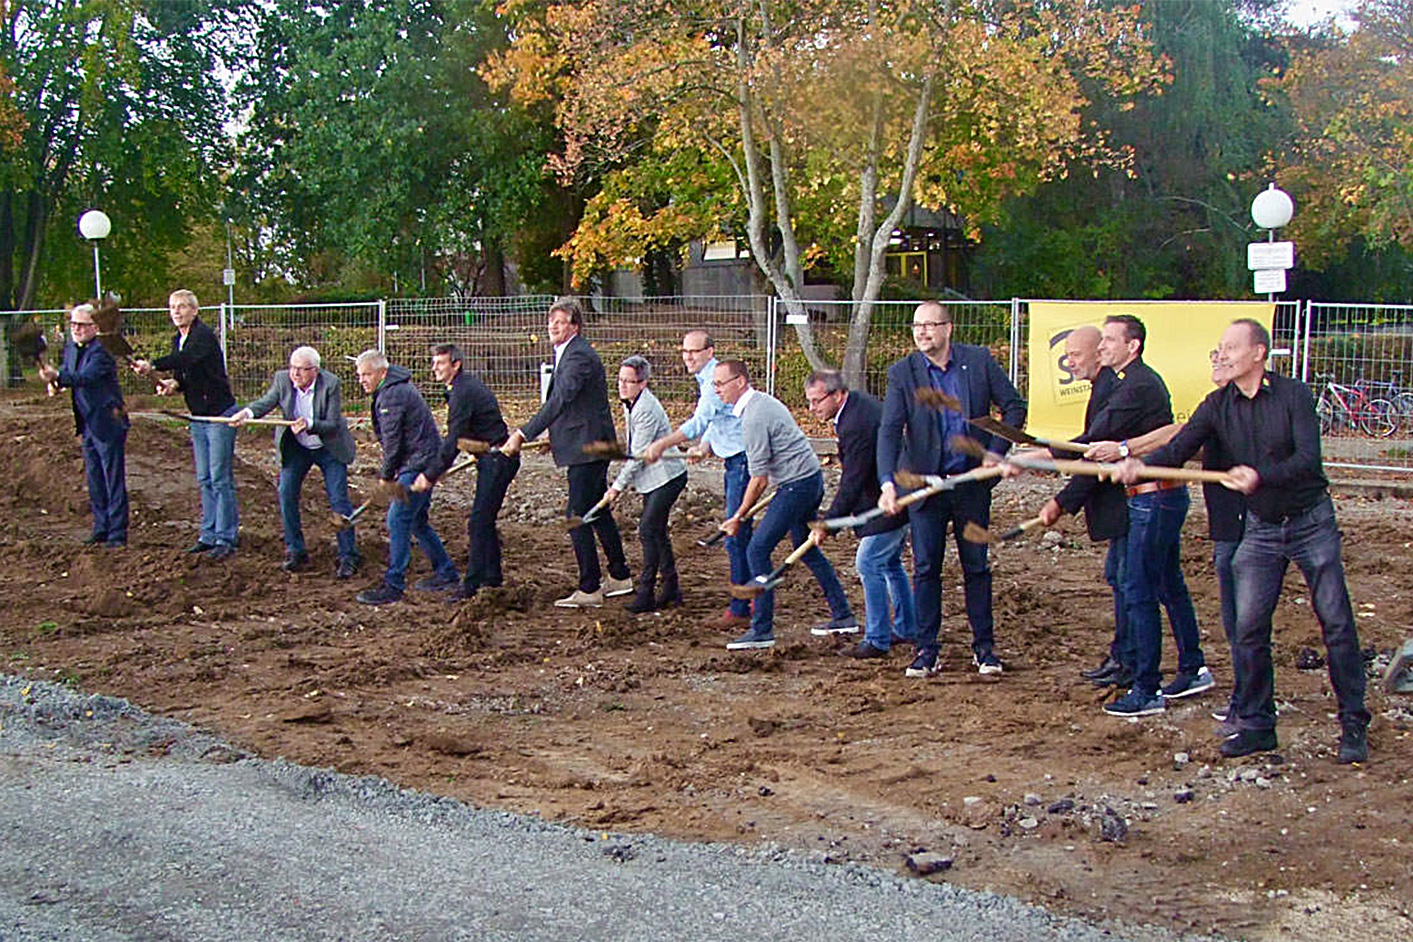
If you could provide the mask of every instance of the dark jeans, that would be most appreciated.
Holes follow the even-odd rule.
[[[610,576],[616,579],[624,579],[630,576],[618,528],[610,510],[605,507],[590,524],[574,528],[571,532],[571,539],[579,571],[579,590],[588,593],[596,592],[601,588],[602,576],[595,541],[596,533],[605,555]],[[601,499],[607,490],[607,472],[609,462],[605,460],[567,466],[568,491],[568,515],[583,516]]]
[[[1341,560],[1341,538],[1330,499],[1326,496],[1310,510],[1279,523],[1267,522],[1248,511],[1244,535],[1232,560],[1236,591],[1235,677],[1237,682],[1236,707],[1241,728],[1263,730],[1275,728],[1274,677],[1271,653],[1272,618],[1288,564],[1293,560],[1301,571],[1311,595],[1312,605],[1321,625],[1331,683],[1336,695],[1341,725],[1367,726],[1370,716],[1364,706],[1365,669]]]
[[[501,541],[497,526],[497,519],[508,489],[520,467],[520,458],[489,452],[478,459],[476,489],[467,525],[469,547],[468,562],[463,582],[467,589],[473,591],[483,586],[496,587],[503,585]]]
[[[113,441],[102,441],[89,434],[82,435],[82,445],[92,517],[92,536],[102,541],[125,542],[128,536],[129,522],[129,506],[125,480],[125,446],[127,434],[125,430]]]
[[[1230,653],[1233,672],[1231,702],[1234,708],[1236,695],[1236,679],[1235,675],[1236,655],[1235,643],[1236,621],[1236,593],[1232,562],[1240,541],[1213,541],[1213,561],[1218,583],[1221,620]]]
[[[749,474],[746,455],[742,452],[724,459],[725,516],[730,517],[739,509],[749,480]],[[747,548],[753,535],[753,525],[751,521],[745,521],[735,536],[726,536],[724,543],[729,561],[731,583],[739,585],[746,583],[751,577],[750,565],[747,556]],[[748,617],[751,613],[750,601],[732,598],[728,607],[733,615]]]
[[[969,520],[988,528],[990,516],[990,489],[983,483],[967,483],[932,497],[911,508],[910,519],[914,560],[914,591],[917,626],[916,650],[918,654],[936,658],[942,610],[941,576],[947,526],[951,524],[963,574],[965,605],[975,654],[994,646],[994,626],[992,610],[992,577],[986,544],[972,543],[961,539],[965,525]]]
[[[1133,649],[1132,665],[1135,673],[1135,688],[1152,697],[1160,689],[1162,640],[1159,603],[1167,609],[1179,652],[1179,672],[1196,673],[1204,664],[1195,612],[1180,566],[1181,529],[1191,502],[1185,486],[1136,495],[1128,499],[1129,527],[1122,585]]]
[[[405,589],[405,574],[410,562],[410,545],[412,536],[417,539],[437,575],[450,579],[457,579],[457,570],[429,521],[429,508],[433,491],[411,492],[410,487],[417,477],[417,472],[406,472],[398,476],[399,482],[409,489],[407,503],[391,502],[387,514],[387,523],[389,539],[389,563],[383,580],[391,587],[400,590]]]
[[[1127,535],[1110,539],[1105,562],[1104,578],[1112,591],[1115,628],[1114,637],[1110,647],[1110,656],[1121,663],[1126,663],[1131,669],[1132,661],[1125,662],[1124,658],[1131,652],[1132,644],[1129,634],[1127,613],[1122,588],[1124,565],[1127,549]]]
[[[300,500],[303,483],[311,467],[318,466],[323,474],[324,488],[331,511],[347,516],[353,511],[347,488],[347,467],[331,455],[327,448],[310,449],[300,444],[293,434],[286,433],[281,440],[282,464],[278,484],[278,489],[285,544],[288,552],[293,556],[306,554],[306,546],[302,530]],[[337,531],[338,555],[340,559],[357,560],[355,533],[351,526]]]
[[[782,484],[777,488],[775,497],[765,510],[747,548],[752,577],[770,574],[773,569],[771,555],[776,546],[789,533],[793,548],[798,548],[809,536],[809,522],[814,519],[824,492],[822,472],[816,472],[810,476]],[[829,561],[816,546],[801,557],[824,591],[833,618],[847,618],[851,613],[849,602]],[[752,613],[752,631],[758,635],[773,635],[774,590],[762,593],[756,597]]]
[[[668,531],[668,520],[673,505],[687,484],[687,476],[685,472],[643,495],[643,507],[638,529],[643,556],[643,562],[639,580],[639,589],[651,594],[660,573],[665,579],[669,577],[675,579],[677,575],[673,550]]]

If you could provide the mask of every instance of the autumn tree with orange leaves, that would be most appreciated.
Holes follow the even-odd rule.
[[[843,368],[850,383],[861,382],[872,310],[882,288],[889,237],[912,204],[955,210],[975,225],[994,217],[1004,197],[1032,191],[1041,181],[1075,166],[1123,161],[1081,117],[1085,85],[1101,85],[1117,96],[1134,96],[1155,90],[1165,78],[1132,8],[1085,0],[1032,4],[998,0],[769,0],[714,2],[710,0],[506,0],[500,11],[514,22],[515,43],[485,67],[485,76],[526,104],[553,104],[563,147],[549,161],[563,180],[595,174],[603,184],[563,252],[578,277],[632,260],[675,239],[743,231],[753,259],[791,313],[803,313],[804,271],[816,258],[851,254],[853,310]],[[810,364],[825,366],[807,323],[796,328]],[[645,185],[667,197],[648,204],[633,197]]]

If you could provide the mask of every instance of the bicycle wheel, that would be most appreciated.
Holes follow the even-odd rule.
[[[1317,413],[1319,420],[1320,431],[1322,435],[1329,435],[1333,424],[1334,407],[1327,397],[1321,395],[1317,402]]]
[[[1413,393],[1404,391],[1390,398],[1394,408],[1395,416],[1400,432],[1407,433],[1413,430]]]
[[[1388,438],[1397,429],[1398,423],[1393,405],[1387,399],[1370,399],[1360,411],[1359,425],[1366,434],[1380,438]]]

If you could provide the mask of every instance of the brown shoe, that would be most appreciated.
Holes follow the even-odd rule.
[[[712,622],[710,626],[715,629],[726,630],[744,628],[750,626],[750,620],[749,616],[734,615],[728,607],[718,619]]]

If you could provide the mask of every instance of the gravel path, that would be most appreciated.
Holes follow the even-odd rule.
[[[595,833],[541,822],[531,817],[476,809],[370,778],[356,778],[250,756],[178,722],[151,717],[124,700],[77,694],[65,687],[0,676],[0,940],[44,940],[462,940],[529,939],[738,940],[747,939],[1032,940],[1171,939],[1163,930],[1096,927],[1008,899],[856,866],[826,866],[770,850],[678,843],[650,836]]]

